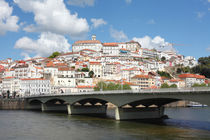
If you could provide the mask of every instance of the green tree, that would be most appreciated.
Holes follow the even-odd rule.
[[[94,74],[94,73],[95,72],[91,71],[88,73],[89,77],[93,78]]]
[[[85,72],[89,72],[89,68],[82,68],[82,70],[80,71]]]
[[[47,57],[50,58],[54,58],[60,55],[60,53],[58,52],[53,52],[51,56]]]
[[[123,90],[131,90],[131,89],[130,85],[126,84],[123,85]]]
[[[198,84],[196,83],[191,86],[193,87],[206,87],[206,84],[202,83],[203,84]]]
[[[167,59],[164,57],[165,56],[161,57],[161,61],[165,61]]]
[[[182,72],[181,68],[177,68],[176,73],[180,74]]]
[[[158,74],[162,77],[164,77],[171,78],[170,74],[166,72],[162,71],[157,71]]]
[[[202,57],[198,59],[198,61],[199,65],[196,66],[191,69],[192,72],[198,74],[204,75],[205,77],[210,78],[210,56],[206,57]]]
[[[161,88],[170,88],[170,87],[167,83],[163,83],[161,86]]]
[[[99,84],[98,82],[95,88],[94,86],[94,91],[100,91],[102,88],[103,91],[114,90],[122,90],[120,89],[127,90],[131,90],[131,89],[130,85],[126,84],[122,85],[120,84],[116,84],[111,82],[107,83],[103,82],[99,82]]]
[[[175,84],[173,84],[169,87],[172,88],[177,88],[177,85]]]

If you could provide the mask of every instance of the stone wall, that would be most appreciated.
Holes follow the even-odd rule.
[[[25,100],[23,99],[0,99],[0,110],[24,110],[25,108]]]

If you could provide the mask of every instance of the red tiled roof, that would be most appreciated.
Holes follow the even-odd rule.
[[[100,62],[89,62],[91,66],[92,65],[100,65],[102,63]]]
[[[59,66],[58,71],[68,71],[73,70],[69,67],[60,67]]]
[[[79,86],[78,84],[77,88],[94,88],[94,86]]]
[[[42,78],[22,78],[24,79],[20,79],[23,80],[46,80]]]
[[[201,75],[191,74],[181,74],[180,73],[179,78],[194,78],[201,79],[205,79],[205,76]]]
[[[168,81],[173,82],[177,82],[182,81],[184,80],[178,79],[171,79]]]
[[[83,49],[79,52],[85,51],[89,51],[96,52],[95,50],[89,49]]]
[[[13,76],[11,77],[6,77],[3,79],[11,79],[16,77]]]
[[[131,78],[147,78],[145,79],[153,78],[148,75],[136,75],[133,77]]]
[[[103,46],[118,46],[118,43],[113,43],[115,42],[111,43],[103,43]]]
[[[77,41],[73,44],[100,44],[102,43],[98,40],[79,40],[81,41]]]

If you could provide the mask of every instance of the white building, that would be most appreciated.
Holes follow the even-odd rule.
[[[119,54],[119,48],[118,43],[103,43],[103,47],[102,51],[105,56],[109,55],[110,56],[118,56]]]
[[[14,92],[15,92],[17,96],[18,95],[20,94],[20,80],[14,77],[5,77],[2,81],[2,93],[8,93],[9,91],[11,97]]]
[[[96,36],[94,34],[92,37],[92,40],[84,40],[76,41],[72,46],[72,52],[78,52],[82,50],[87,49],[93,50],[99,52],[101,51],[103,46],[102,47],[102,43],[98,40],[96,40]]]
[[[21,79],[20,82],[20,96],[32,96],[36,95],[51,94],[51,87],[50,80],[48,80],[40,78],[28,78],[26,79]]]
[[[190,87],[195,84],[201,84],[205,83],[205,76],[201,75],[193,74],[180,74],[179,77],[181,80],[184,80],[185,84],[186,87]]]

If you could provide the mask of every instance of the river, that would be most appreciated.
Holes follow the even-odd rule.
[[[184,139],[197,140],[210,140],[210,107],[203,108],[166,108],[165,113],[171,118],[163,121],[153,122],[131,121],[116,121],[112,119],[107,118],[103,118],[82,116],[70,116],[63,113],[46,113],[29,111],[7,110],[0,110],[0,140],[68,140],[113,140],[138,140],[136,139],[145,140],[180,140]]]

